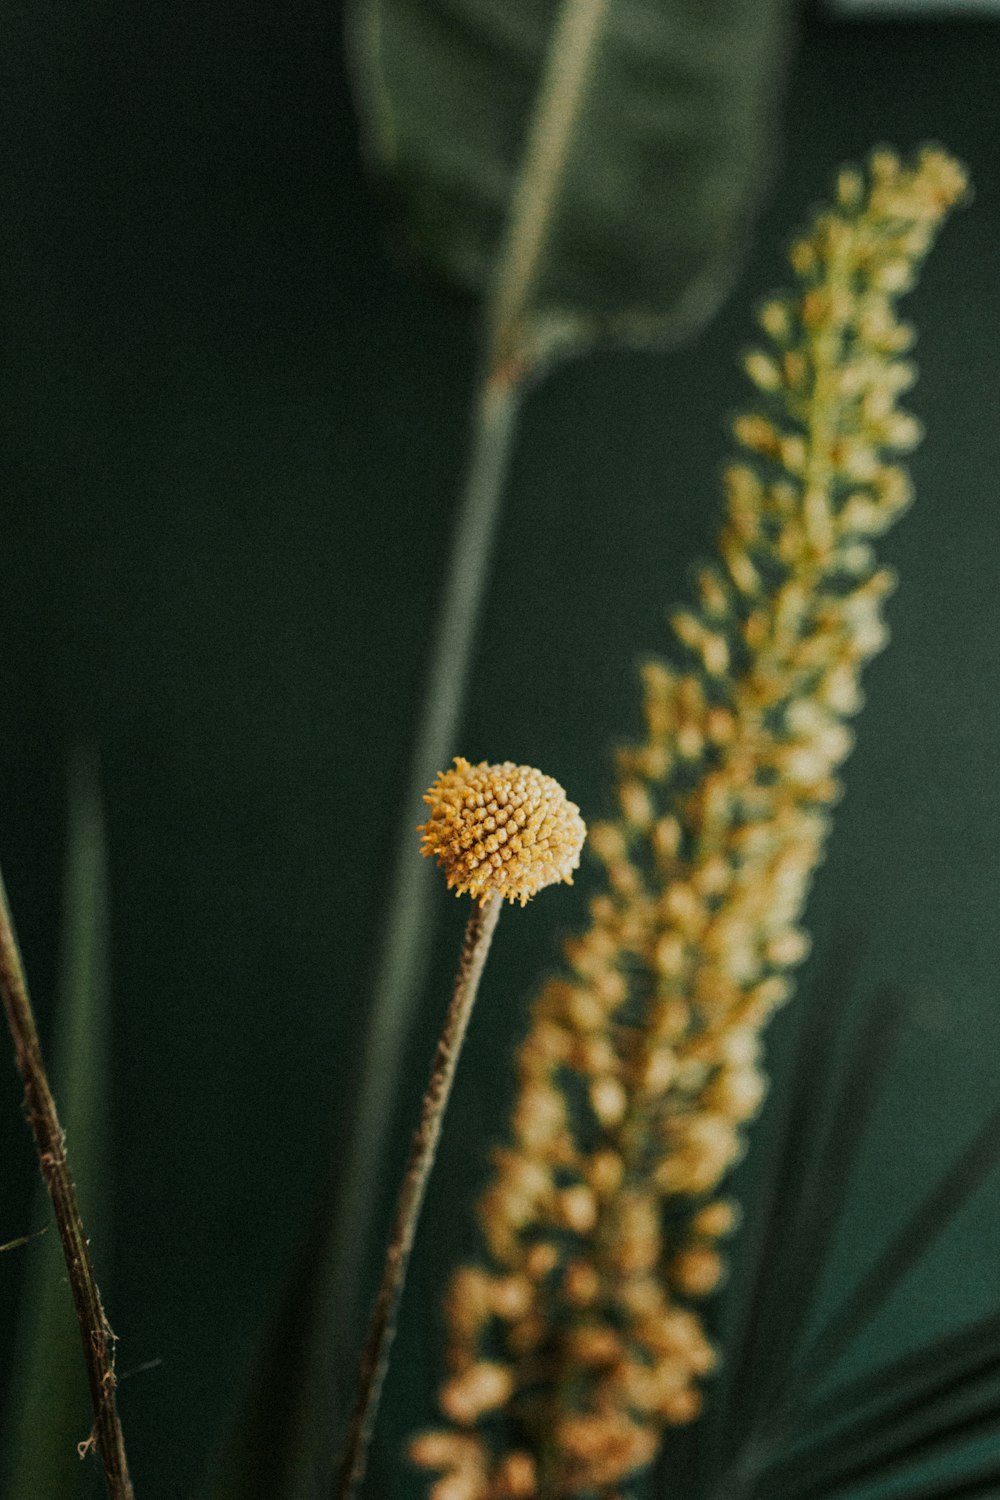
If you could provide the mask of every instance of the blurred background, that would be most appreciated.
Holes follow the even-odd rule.
[[[6,5],[0,58],[3,582],[0,592],[0,855],[43,1028],[49,1029],[56,978],[69,757],[76,745],[98,747],[110,859],[113,1008],[107,1089],[109,1202],[92,1246],[118,1346],[122,1418],[141,1500],[202,1496],[261,1344],[337,1168],[349,1118],[397,826],[421,812],[401,805],[435,605],[461,480],[477,357],[476,324],[389,253],[361,162],[345,64],[342,6],[313,0],[39,1]],[[843,162],[879,143],[942,142],[969,165],[977,197],[949,226],[905,312],[918,326],[921,379],[909,403],[929,429],[913,463],[919,502],[883,546],[902,583],[889,608],[893,643],[874,665],[830,851],[806,919],[817,943],[799,991],[829,996],[831,955],[847,935],[860,960],[843,995],[845,1014],[861,1013],[891,983],[909,997],[904,1041],[843,1210],[822,1299],[832,1306],[996,1102],[1000,1038],[997,950],[1000,378],[1000,142],[996,120],[1000,30],[995,6],[924,12],[846,3],[802,10],[791,42],[778,157],[737,285],[715,321],[683,349],[599,354],[563,365],[530,394],[510,482],[458,753],[534,763],[561,780],[588,818],[609,812],[610,751],[638,730],[637,660],[666,646],[664,618],[716,531],[727,416],[748,399],[736,365],[758,298],[784,281],[783,245]],[[440,1363],[437,1308],[448,1265],[475,1245],[469,1209],[511,1097],[510,1060],[534,989],[584,910],[595,872],[504,920],[464,1060],[412,1270],[369,1493],[419,1495],[399,1456],[404,1434],[430,1419]],[[846,1358],[846,1373],[1000,1306],[995,1236],[1000,1180],[990,1177]],[[12,1061],[0,1069],[0,1243],[34,1229],[35,1166]],[[410,1133],[465,914],[440,892],[433,972],[398,1103],[397,1159]],[[20,1296],[33,1263],[63,1276],[53,1236],[0,1256],[0,1400],[9,1403]],[[772,1027],[775,1100],[787,1086],[794,1007]],[[371,1189],[388,1205],[394,1170]],[[754,1136],[764,1150],[773,1101]]]

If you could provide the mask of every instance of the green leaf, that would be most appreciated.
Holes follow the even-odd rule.
[[[15,1238],[0,1245],[0,1253],[25,1246],[46,1233],[48,1226],[43,1226],[43,1228],[32,1234],[26,1234]]]
[[[320,1446],[310,1424],[320,1416],[311,1381],[314,1337],[317,1324],[325,1330],[324,1304],[328,1296],[330,1203],[322,1204],[296,1262],[276,1314],[252,1360],[236,1414],[220,1456],[204,1489],[212,1500],[290,1500],[307,1491]],[[321,1413],[329,1423],[329,1411]]]
[[[55,1030],[49,1048],[52,1059],[50,1074],[68,1145],[85,1222],[98,1264],[108,1241],[104,1197],[107,1191],[105,1114],[108,953],[105,846],[95,758],[82,753],[75,757],[70,773],[58,1003]],[[93,1420],[79,1334],[57,1233],[51,1233],[30,1253],[4,1430],[4,1495],[72,1500],[101,1493],[101,1482],[93,1460],[81,1464],[76,1445],[87,1438]],[[47,1192],[40,1180],[33,1217],[37,1223],[52,1217]]]
[[[431,269],[455,289],[487,302],[496,360],[565,339],[679,337],[707,318],[726,289],[769,167],[791,9],[786,0],[359,0],[356,18],[357,84],[371,161],[392,191],[409,238]]]

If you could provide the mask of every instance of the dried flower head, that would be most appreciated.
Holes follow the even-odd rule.
[[[479,900],[494,892],[512,901],[519,900],[522,906],[544,886],[562,881],[572,884],[572,871],[578,867],[586,829],[577,806],[569,801],[559,783],[535,769],[510,763],[473,765],[457,756],[452,769],[440,773],[424,798],[431,810],[427,821],[417,830],[423,834],[421,853],[437,858],[457,896],[467,892]]]

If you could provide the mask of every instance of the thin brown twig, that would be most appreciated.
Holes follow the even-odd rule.
[[[416,1228],[459,1055],[502,902],[500,895],[492,891],[475,903],[467,925],[453,994],[437,1048],[398,1202],[380,1287],[374,1306],[359,1373],[358,1394],[343,1455],[337,1492],[339,1500],[349,1500],[361,1484],[396,1326],[396,1318]]]
[[[107,1320],[96,1283],[87,1240],[66,1153],[65,1139],[48,1081],[18,945],[3,883],[0,877],[0,991],[24,1087],[24,1109],[35,1140],[41,1171],[51,1198],[68,1273],[83,1349],[95,1419],[91,1435],[79,1445],[81,1457],[93,1447],[100,1453],[109,1500],[135,1500],[115,1398],[114,1336]]]

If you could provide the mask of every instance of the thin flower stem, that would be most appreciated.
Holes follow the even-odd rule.
[[[578,126],[608,17],[609,0],[569,0],[561,6],[548,49],[546,66],[537,94],[525,148],[511,202],[503,247],[499,256],[489,314],[490,359],[494,368],[500,368],[522,356],[527,317],[545,261],[560,193],[564,187],[572,148],[579,140]]]
[[[386,917],[347,1155],[346,1173],[339,1186],[337,1217],[326,1252],[326,1293],[310,1355],[315,1413],[309,1425],[323,1432],[330,1430],[330,1408],[342,1424],[353,1392],[342,1384],[345,1355],[350,1369],[361,1342],[361,1316],[356,1296],[373,1243],[373,1206],[370,1184],[386,1163],[389,1125],[401,1075],[403,1041],[411,1027],[413,1007],[425,980],[433,874],[423,861],[413,859],[413,829],[423,792],[452,753],[510,460],[514,450],[522,387],[514,372],[486,379],[475,413],[469,473],[458,519],[410,769],[386,911]],[[310,1493],[315,1461],[329,1465],[333,1455],[319,1455],[305,1438],[296,1495]]]
[[[115,1398],[114,1340],[96,1285],[88,1244],[67,1159],[64,1137],[47,1077],[17,941],[3,883],[0,878],[0,990],[25,1090],[25,1112],[34,1136],[42,1175],[50,1194],[65,1259],[83,1347],[95,1420],[91,1437],[80,1445],[81,1455],[95,1445],[103,1465],[107,1490],[111,1500],[135,1500]]]
[[[502,902],[500,895],[492,892],[473,904],[463,943],[455,986],[438,1045],[399,1199],[379,1290],[376,1299],[360,1369],[357,1400],[348,1432],[337,1493],[340,1500],[349,1500],[361,1484],[396,1325],[396,1318],[417,1225],[460,1052]]]

